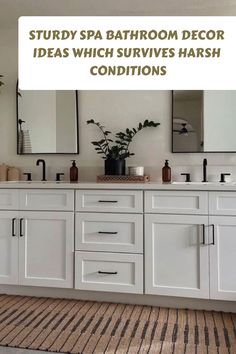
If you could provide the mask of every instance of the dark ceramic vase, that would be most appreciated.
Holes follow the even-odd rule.
[[[126,163],[125,159],[115,159],[111,158],[105,160],[105,175],[125,175]]]

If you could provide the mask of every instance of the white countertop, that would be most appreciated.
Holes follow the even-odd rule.
[[[21,181],[19,182],[0,182],[0,189],[9,189],[7,188],[16,189],[105,189],[132,190],[185,190],[208,191],[236,191],[236,182],[224,183],[211,182],[207,183],[195,182],[187,183],[181,182],[177,182],[166,184],[158,182],[138,183],[107,183],[85,182],[74,183],[66,182],[55,182],[51,181],[43,182],[39,181],[31,182]]]

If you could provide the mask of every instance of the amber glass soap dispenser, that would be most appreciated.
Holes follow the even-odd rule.
[[[72,166],[70,168],[70,182],[78,182],[78,166],[77,168],[75,160],[71,160],[72,162]]]
[[[170,183],[171,181],[171,169],[169,165],[169,161],[167,160],[165,160],[165,164],[163,168],[162,169],[162,182],[165,183]]]

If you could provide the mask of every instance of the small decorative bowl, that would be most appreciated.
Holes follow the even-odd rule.
[[[129,168],[128,166],[128,171],[129,175],[134,176],[144,176],[144,167],[142,166],[130,166]]]

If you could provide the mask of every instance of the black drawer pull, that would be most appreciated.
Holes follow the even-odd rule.
[[[215,225],[213,224],[209,225],[212,227],[212,241],[211,245],[215,245]]]
[[[23,222],[24,218],[20,218],[20,237],[23,237],[24,236],[23,231]]]
[[[118,201],[116,200],[98,200],[99,203],[118,203]]]
[[[98,274],[102,274],[111,275],[115,275],[119,273],[117,271],[113,272],[103,271],[98,271]]]
[[[15,231],[15,224],[16,218],[13,218],[12,221],[12,236],[15,237],[16,236]]]
[[[202,224],[203,229],[202,233],[203,237],[202,244],[205,245],[206,245],[205,240],[205,224]]]
[[[119,233],[117,232],[112,232],[102,231],[97,232],[100,234],[107,234],[114,235]]]

